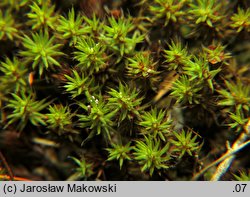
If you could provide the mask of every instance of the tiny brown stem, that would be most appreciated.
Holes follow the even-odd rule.
[[[2,160],[3,164],[9,175],[11,181],[12,180],[13,181],[14,180],[14,176],[12,171],[7,162],[4,156],[0,150],[0,159]]]

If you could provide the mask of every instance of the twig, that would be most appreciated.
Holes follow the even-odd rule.
[[[211,181],[215,181],[219,180],[222,175],[225,174],[232,162],[235,157],[235,153],[237,152],[249,144],[250,144],[250,140],[246,141],[247,138],[250,133],[250,117],[247,123],[244,128],[244,132],[242,132],[238,138],[234,143],[232,147],[231,148],[227,143],[228,151],[215,161],[210,164],[203,169],[198,173],[193,176],[192,180],[196,180],[205,172],[210,168],[218,164],[220,164],[219,165],[216,170],[216,171],[211,179]]]
[[[3,164],[9,175],[10,180],[13,180],[14,176],[12,171],[7,162],[1,151],[0,152],[0,159],[2,160]]]
[[[3,180],[19,181],[32,181],[32,180],[21,177],[16,177],[15,175],[12,179],[9,175],[0,175],[0,180],[4,179]]]
[[[244,128],[244,132],[241,133],[239,137],[234,143],[232,147],[233,148],[228,147],[228,151],[226,152],[229,152],[233,150],[239,150],[247,145],[249,141],[245,142],[248,137],[248,136],[250,133],[250,118]],[[221,177],[222,175],[226,173],[227,169],[229,169],[229,168],[235,157],[235,155],[231,155],[230,157],[226,159],[222,162],[219,165],[216,170],[216,171],[211,179],[211,181],[218,181]],[[243,145],[245,146],[242,146]]]

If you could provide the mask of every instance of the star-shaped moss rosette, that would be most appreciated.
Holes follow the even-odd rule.
[[[54,70],[55,66],[60,67],[61,67],[61,65],[56,58],[61,56],[65,54],[64,53],[60,51],[62,44],[57,44],[53,41],[55,41],[55,37],[54,36],[50,37],[48,32],[47,31],[43,32],[41,31],[38,33],[32,33],[30,37],[26,35],[25,34],[22,40],[23,42],[24,50],[20,51],[20,54],[24,59],[25,64],[27,65],[31,64],[34,71],[38,71],[39,75],[41,76],[44,72],[44,70]]]

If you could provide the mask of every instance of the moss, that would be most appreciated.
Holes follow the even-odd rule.
[[[233,144],[241,143],[239,147],[245,147],[248,143],[250,107],[250,56],[250,27],[249,2],[245,0],[239,2],[223,0],[194,0],[190,1],[160,0],[146,1],[126,0],[122,1],[102,0],[71,1],[72,6],[49,0],[41,1],[20,0],[15,2],[7,0],[0,4],[0,45],[9,46],[0,48],[0,113],[1,117],[0,146],[4,159],[9,163],[15,176],[37,180],[192,180],[207,180],[206,172],[210,168],[213,177],[217,176],[216,165],[223,161],[227,140]],[[236,179],[240,180],[237,169],[248,170],[250,163],[245,161],[248,150],[244,149],[237,159],[237,165],[231,165],[230,172],[234,173]],[[10,175],[0,161],[0,175]],[[219,175],[224,180],[229,180],[229,172],[225,167],[225,176]],[[28,170],[28,174],[21,174],[20,165]],[[213,159],[221,155],[221,159],[217,164]],[[29,162],[23,162],[23,158],[28,158]],[[235,136],[243,136],[240,140]]]

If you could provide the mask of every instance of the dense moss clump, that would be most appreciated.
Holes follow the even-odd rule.
[[[0,161],[0,179],[10,180],[14,179],[51,180],[249,180],[249,171],[250,95],[250,5],[248,0],[235,1],[221,0],[100,0],[71,1],[48,0],[1,0],[0,7]]]

